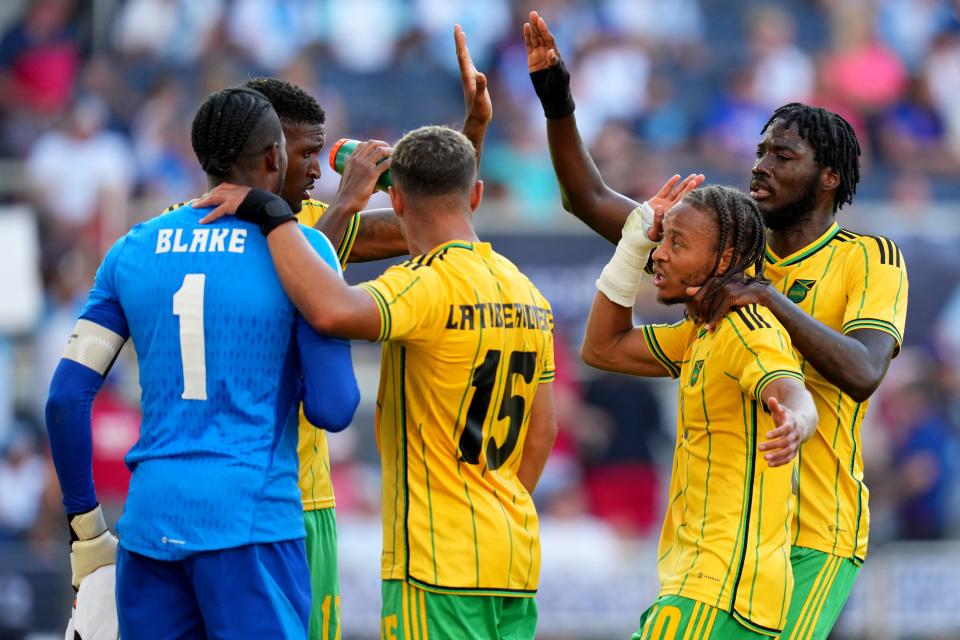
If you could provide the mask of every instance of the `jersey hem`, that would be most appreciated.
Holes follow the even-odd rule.
[[[807,549],[850,560],[861,565],[865,562],[866,554],[858,556],[853,549],[846,547],[835,549],[832,541],[822,543],[816,540],[811,540],[800,534],[790,547]]]
[[[303,507],[303,511],[306,512],[328,509],[332,509],[336,507],[335,498],[332,498],[304,500],[302,501]]]
[[[503,588],[469,587],[455,587],[431,584],[417,579],[408,575],[404,581],[423,590],[435,593],[447,595],[476,596],[493,596],[514,597],[531,598],[535,597],[537,593],[536,589],[532,590],[511,589]],[[382,578],[384,581],[388,578]]]
[[[216,551],[221,551],[253,545],[271,544],[305,539],[306,535],[305,529],[302,535],[284,536],[274,539],[270,538],[262,540],[251,540],[237,544],[233,544],[225,546],[214,546],[192,547],[188,550],[183,550],[176,553],[158,553],[157,549],[133,544],[127,539],[120,538],[119,545],[128,551],[148,558],[160,561],[178,561],[202,553]]]

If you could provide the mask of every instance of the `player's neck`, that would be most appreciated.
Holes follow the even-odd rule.
[[[803,220],[798,224],[789,226],[782,229],[769,229],[767,233],[767,243],[771,251],[777,256],[781,258],[791,255],[810,245],[824,234],[835,223],[835,216],[831,206],[818,208],[812,212],[810,216]]]
[[[454,241],[461,241],[470,243],[479,241],[470,219],[467,215],[458,213],[454,214],[447,213],[433,216],[414,216],[417,222],[413,223],[409,222],[405,225],[405,229],[408,246],[411,257],[424,254],[443,244]]]
[[[208,191],[223,183],[227,183],[275,192],[276,183],[275,176],[268,174],[257,174],[243,173],[233,170],[224,178],[213,176],[207,176]]]

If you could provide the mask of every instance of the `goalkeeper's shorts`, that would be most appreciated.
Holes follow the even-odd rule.
[[[221,550],[202,552],[179,561],[160,561],[132,552],[120,546],[117,559],[116,586],[120,636],[125,640],[173,638],[273,638],[289,640],[306,640],[310,610],[310,581],[303,539],[273,543],[255,544]]]

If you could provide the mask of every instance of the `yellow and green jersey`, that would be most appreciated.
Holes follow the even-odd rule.
[[[767,308],[752,305],[729,313],[711,333],[688,319],[673,325],[648,325],[641,327],[649,349],[672,376],[679,379],[677,432],[668,505],[660,538],[658,568],[661,596],[673,595],[695,600],[727,612],[746,627],[759,633],[777,635],[784,625],[793,588],[789,525],[796,507],[792,491],[793,464],[770,469],[757,448],[774,425],[761,400],[762,391],[772,381],[786,377],[804,380],[787,333]]]
[[[329,455],[325,431],[314,427],[306,418],[301,405],[300,413],[298,450],[300,465],[299,483],[304,511],[335,507],[335,500],[330,475]],[[305,226],[313,227],[326,211],[327,204],[314,200],[305,200],[297,217],[298,221]],[[344,269],[359,227],[359,214],[355,214],[350,220],[338,249],[338,257]]]
[[[908,283],[905,260],[892,240],[881,237],[861,236],[834,225],[816,241],[792,255],[781,258],[768,249],[765,273],[779,290],[807,313],[830,328],[843,333],[864,329],[878,330],[892,335],[899,351],[904,329],[908,295]],[[820,420],[816,434],[804,444],[798,457],[797,513],[792,526],[793,544],[850,559],[859,564],[866,556],[869,525],[868,491],[863,482],[861,426],[868,402],[858,403],[829,382],[799,355],[808,388],[814,397]]]
[[[387,270],[382,276],[361,286],[372,296],[381,314],[382,361],[377,407],[376,434],[382,464],[383,546],[381,577],[385,580],[404,580],[426,590],[453,594],[533,596],[538,586],[540,555],[538,518],[531,497],[516,476],[538,385],[554,380],[553,319],[551,307],[535,287],[511,262],[494,252],[489,244],[455,241]]]

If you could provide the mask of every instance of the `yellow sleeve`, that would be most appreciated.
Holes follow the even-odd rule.
[[[901,348],[907,308],[908,282],[905,261],[899,250],[891,240],[881,237],[861,236],[847,261],[845,274],[846,280],[847,304],[843,320],[842,332],[846,334],[859,329],[872,329],[889,333],[896,341],[896,352]]]
[[[686,319],[673,324],[660,324],[644,325],[640,327],[648,347],[653,356],[662,364],[672,378],[679,377],[681,367],[684,355],[696,334],[696,326],[692,320]]]
[[[378,278],[358,285],[373,297],[381,316],[381,331],[377,340],[381,342],[396,341],[412,342],[429,340],[439,332],[441,311],[445,304],[444,287],[436,273],[431,268],[420,266],[412,260],[390,268]]]
[[[360,214],[356,213],[349,220],[343,236],[337,249],[337,255],[342,269],[346,269],[348,259],[354,245],[360,225]],[[301,211],[297,215],[298,221],[305,226],[313,228],[326,212],[328,204],[312,199],[303,201]]]
[[[779,378],[790,377],[803,382],[804,378],[787,332],[769,310],[759,305],[750,305],[730,312],[722,321],[722,333],[718,337],[723,341],[720,348],[724,354],[724,360],[727,364],[727,374],[735,378],[744,393],[760,401],[762,392],[769,383]]]
[[[544,332],[546,336],[546,341],[542,355],[543,361],[542,372],[539,379],[539,383],[546,383],[554,381],[556,375],[554,355],[554,338],[552,329],[553,325],[553,319],[552,310],[549,304],[545,299],[541,298],[540,305],[549,311],[549,323],[552,331]]]

